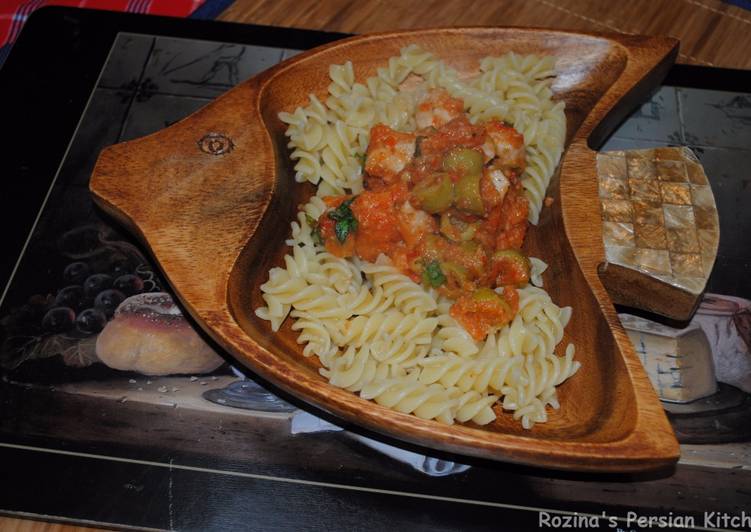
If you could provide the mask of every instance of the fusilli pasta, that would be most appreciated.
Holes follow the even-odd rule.
[[[428,87],[441,87],[463,102],[472,122],[497,119],[506,121],[524,135],[528,165],[521,179],[530,203],[529,221],[536,224],[548,184],[562,154],[566,130],[563,102],[554,103],[550,86],[556,71],[553,58],[511,54],[482,60],[478,77],[467,80],[431,54],[410,45],[363,83],[357,83],[351,62],[330,66],[328,96],[322,101],[311,94],[309,105],[278,116],[286,124],[296,181],[317,184],[317,193],[302,207],[291,225],[290,252],[284,259],[284,267],[273,268],[261,288],[266,306],[255,310],[276,332],[289,315],[305,356],[317,356],[322,366],[320,372],[329,382],[389,408],[449,424],[457,422],[491,423],[497,416],[492,406],[499,404],[526,428],[547,420],[546,406],[559,407],[555,388],[578,370],[573,345],[568,344],[562,357],[555,353],[572,310],[558,307],[541,288],[545,262],[531,258],[531,284],[519,290],[519,310],[510,324],[491,332],[483,342],[476,341],[449,314],[450,302],[417,284],[393,266],[383,254],[375,263],[339,258],[331,254],[316,240],[311,223],[326,211],[325,196],[359,192],[363,190],[361,157],[368,147],[370,128],[378,122],[400,131],[415,130],[415,97],[398,89],[410,76],[419,76]]]

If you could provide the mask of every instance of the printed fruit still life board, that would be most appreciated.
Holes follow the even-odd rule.
[[[471,28],[380,34],[351,38],[302,54],[247,81],[192,116],[156,134],[108,148],[100,155],[90,186],[99,205],[145,241],[189,314],[226,350],[253,371],[298,398],[363,427],[416,444],[484,458],[573,470],[635,471],[665,466],[677,461],[678,446],[656,396],[620,325],[596,269],[604,261],[594,153],[587,142],[597,143],[663,77],[675,56],[677,43],[673,39],[495,28]],[[206,149],[205,136],[221,140],[219,150]],[[137,178],[144,186],[124,187]]]

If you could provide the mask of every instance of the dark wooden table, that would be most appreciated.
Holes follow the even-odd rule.
[[[678,62],[729,68],[751,68],[751,59],[746,52],[751,44],[751,12],[720,0],[634,0],[627,2],[601,2],[589,0],[506,0],[502,2],[451,0],[427,0],[416,3],[396,0],[324,0],[319,2],[288,0],[237,0],[220,15],[219,20],[349,33],[359,33],[444,26],[487,25],[542,27],[583,31],[672,36],[682,41]]]

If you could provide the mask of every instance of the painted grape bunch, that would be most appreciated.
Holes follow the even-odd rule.
[[[0,317],[0,339],[2,344],[0,365],[13,367],[30,358],[39,358],[41,352],[48,356],[58,351],[62,353],[84,339],[95,337],[113,316],[117,307],[128,297],[145,292],[160,292],[163,285],[153,268],[135,246],[121,239],[106,226],[86,225],[67,231],[58,239],[57,246],[61,259],[59,273],[51,272],[59,288],[43,294],[33,294],[21,306],[12,307],[7,315]]]

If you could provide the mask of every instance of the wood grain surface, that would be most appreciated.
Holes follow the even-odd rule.
[[[625,3],[599,2],[595,0],[511,0],[493,5],[486,2],[475,2],[431,0],[407,4],[393,0],[323,0],[316,2],[299,2],[292,0],[236,0],[219,18],[226,21],[359,33],[371,31],[465,24],[493,25],[498,24],[537,26],[595,31],[613,31],[673,36],[682,40],[677,62],[734,68],[751,68],[751,57],[747,52],[751,39],[751,12],[716,0],[635,0]],[[0,518],[0,529],[42,531],[54,530],[77,531],[84,528],[4,518]]]
[[[594,0],[506,0],[499,2],[452,0],[426,0],[419,2],[403,2],[399,0],[237,0],[218,18],[229,21],[352,33],[362,33],[443,26],[490,25],[544,27],[582,31],[616,32],[629,34],[664,35],[679,39],[681,43],[678,61],[683,63],[734,68],[751,68],[751,57],[747,52],[751,43],[751,12],[718,0],[633,0],[626,3]]]
[[[147,137],[109,147],[100,156],[89,185],[99,205],[145,241],[188,311],[220,345],[258,374],[284,390],[350,422],[412,443],[477,457],[572,470],[631,471],[664,467],[678,460],[678,446],[659,401],[617,319],[612,303],[600,282],[596,268],[604,259],[594,152],[586,146],[589,139],[597,143],[662,79],[674,58],[677,43],[671,39],[496,28],[475,28],[379,34],[345,40],[294,58],[238,86],[202,110],[175,125]],[[559,74],[553,96],[566,102],[569,148],[561,165],[561,176],[548,187],[554,207],[545,211],[525,247],[527,253],[541,258],[565,276],[551,276],[546,287],[556,303],[573,306],[576,310],[562,343],[574,342],[583,369],[560,389],[561,408],[548,422],[528,431],[499,408],[497,421],[482,427],[471,424],[447,426],[390,410],[327,384],[312,361],[304,357],[288,322],[276,335],[253,311],[263,304],[258,286],[266,281],[269,268],[282,263],[290,219],[311,192],[309,187],[293,186],[283,124],[276,115],[306,104],[310,92],[322,98],[329,83],[328,66],[351,59],[359,76],[368,77],[411,42],[433,52],[465,75],[477,72],[480,58],[510,52],[556,55]],[[195,144],[210,132],[221,132],[235,148],[218,156],[202,152]]]

